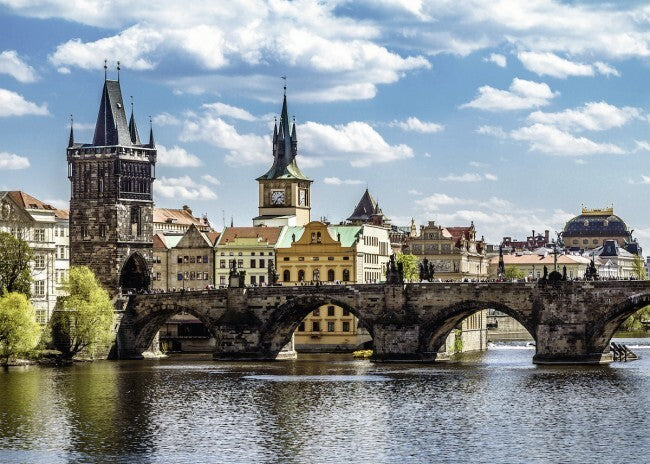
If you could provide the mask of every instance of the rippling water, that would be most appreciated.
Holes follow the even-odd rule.
[[[648,462],[650,454],[650,347],[647,340],[623,341],[643,357],[639,361],[613,364],[609,367],[537,367],[532,364],[533,348],[499,346],[455,364],[417,365],[377,365],[340,356],[304,358],[295,362],[261,363],[216,363],[207,358],[179,358],[126,362],[98,362],[65,368],[13,368],[0,374],[0,462],[40,463],[97,462],[128,463],[262,462],[303,463],[473,462],[544,463],[550,462],[603,463]]]

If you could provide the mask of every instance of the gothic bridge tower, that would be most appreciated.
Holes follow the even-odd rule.
[[[286,92],[286,86],[285,91],[279,126],[275,125],[273,136],[273,163],[270,169],[264,174],[257,178],[259,185],[259,216],[253,219],[254,225],[280,226],[284,225],[295,226],[301,226],[310,222],[311,197],[310,188],[313,181],[304,175],[299,168],[296,161],[297,151],[297,138],[295,120],[291,128],[288,115]]]
[[[92,143],[75,143],[72,125],[67,151],[68,177],[71,182],[70,217],[70,264],[89,266],[113,297],[121,291],[149,288],[152,258],[153,222],[153,208],[152,185],[155,175],[156,152],[152,128],[148,144],[141,144],[131,104],[131,119],[127,121],[119,80],[119,66],[118,62],[118,81],[105,79]]]

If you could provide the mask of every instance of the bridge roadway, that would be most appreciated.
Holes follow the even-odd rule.
[[[633,313],[650,303],[650,281],[566,281],[551,283],[417,283],[393,286],[382,284],[256,287],[135,295],[124,297],[119,304],[120,321],[117,340],[117,356],[121,358],[141,358],[150,347],[157,332],[170,317],[181,312],[192,314],[202,321],[218,342],[214,359],[231,360],[275,360],[300,322],[308,313],[322,305],[333,304],[347,309],[354,314],[373,337],[375,361],[434,362],[448,334],[463,319],[481,309],[491,308],[504,312],[518,321],[530,332],[536,343],[536,353],[532,361],[539,364],[598,364],[610,362],[609,341],[620,324]]]

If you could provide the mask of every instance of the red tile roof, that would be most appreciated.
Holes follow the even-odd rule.
[[[224,244],[228,242],[232,242],[236,238],[252,238],[261,237],[263,241],[267,242],[274,245],[277,241],[282,229],[281,227],[270,227],[258,226],[256,227],[228,227],[224,229],[220,240],[220,244]]]

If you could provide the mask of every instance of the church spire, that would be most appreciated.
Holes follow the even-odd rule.
[[[70,118],[70,130],[68,147],[72,147],[74,145],[74,141],[73,122],[73,116],[71,113]]]
[[[150,127],[149,143],[148,146],[150,148],[154,148],[155,146],[153,130],[152,121],[151,116],[149,117]]]
[[[105,75],[105,80],[103,88],[93,140],[93,146],[132,146],[130,130],[127,120],[122,98],[120,83],[114,80],[108,80],[106,74],[107,67],[106,60],[104,65]]]

